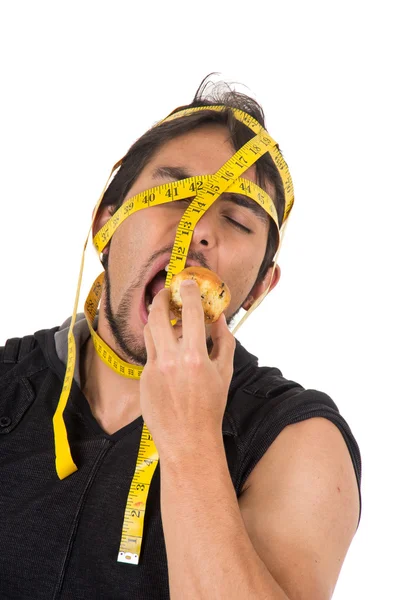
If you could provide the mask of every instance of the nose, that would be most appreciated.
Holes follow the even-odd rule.
[[[215,246],[217,237],[216,212],[216,207],[213,205],[205,212],[196,225],[194,229],[191,243],[191,247],[204,249],[202,248],[210,249]]]

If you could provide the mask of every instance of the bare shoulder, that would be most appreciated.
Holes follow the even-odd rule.
[[[320,600],[331,598],[344,559],[357,527],[359,514],[359,498],[357,481],[349,451],[340,431],[331,421],[323,418],[313,418],[288,426],[281,432],[249,476],[239,500],[240,509],[249,535],[260,557],[291,599]]]

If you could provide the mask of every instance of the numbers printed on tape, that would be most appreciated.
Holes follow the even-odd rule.
[[[143,529],[146,506],[151,481],[158,463],[158,454],[152,437],[144,423],[135,471],[128,496],[124,516],[121,540],[118,557],[118,561],[134,564],[138,564],[143,535]]]

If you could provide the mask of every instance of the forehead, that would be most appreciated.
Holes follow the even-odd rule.
[[[164,143],[145,166],[144,171],[152,174],[156,172],[156,167],[166,165],[174,167],[179,167],[193,176],[214,174],[234,155],[236,151],[232,143],[228,129],[224,126],[219,124],[205,124],[189,132],[180,135]],[[252,181],[256,182],[256,173],[255,166],[252,166],[244,172],[243,177]]]

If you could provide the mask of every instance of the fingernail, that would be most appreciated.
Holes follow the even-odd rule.
[[[185,287],[191,285],[197,285],[195,280],[193,279],[184,279],[181,283],[181,288],[182,286]]]

